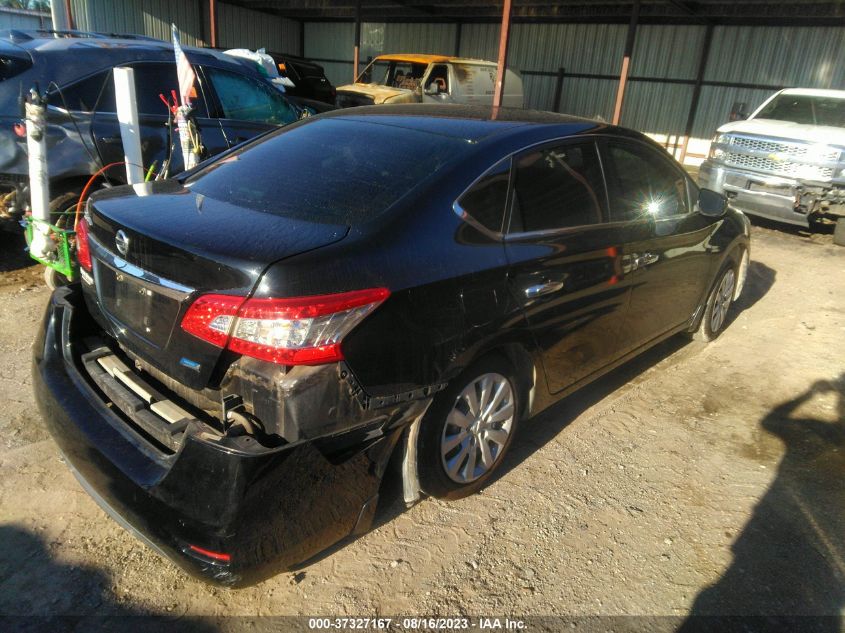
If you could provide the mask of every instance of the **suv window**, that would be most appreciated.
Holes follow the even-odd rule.
[[[107,78],[111,79],[111,71],[104,71],[91,76],[69,85],[50,94],[49,99],[51,104],[58,107],[67,108],[72,111],[90,112],[94,110]]]
[[[648,147],[632,144],[620,144],[611,142],[608,146],[608,154],[610,165],[615,175],[615,186],[611,194],[611,218],[615,221],[629,221],[647,217],[664,218],[685,214],[689,212],[687,180],[679,170],[655,150]]]
[[[510,232],[527,232],[557,229],[601,223],[604,217],[603,210],[604,184],[595,144],[590,142],[556,145],[519,156],[515,162],[514,191]]]
[[[171,90],[179,90],[175,63],[159,62],[133,64],[138,112],[142,115],[154,115],[167,116],[167,108],[160,98],[159,93],[169,98]],[[90,112],[94,110],[104,113],[116,113],[116,106],[112,70],[107,70],[80,81],[62,90],[65,99],[72,110]],[[192,102],[197,116],[204,117],[208,116],[204,100],[199,92]],[[54,104],[61,104],[61,97],[51,99]]]
[[[278,90],[252,78],[215,68],[206,67],[205,72],[209,78],[218,96],[225,118],[237,120],[277,124],[286,124],[298,120],[298,114]]]
[[[510,175],[510,158],[499,162],[475,183],[472,188],[462,195],[458,202],[461,208],[473,219],[489,230],[498,233],[502,232]]]

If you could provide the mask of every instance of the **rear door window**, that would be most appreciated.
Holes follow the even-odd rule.
[[[212,84],[222,108],[224,117],[228,119],[266,123],[281,125],[291,123],[298,119],[298,113],[281,94],[281,92],[269,85],[250,77],[211,67],[205,67],[205,72]]]
[[[468,217],[468,221],[478,223],[488,230],[497,233],[502,233],[507,199],[510,176],[510,158],[502,161],[492,168],[483,176],[465,193],[458,200],[459,207]]]
[[[659,219],[683,215],[689,212],[687,177],[667,158],[660,155],[659,151],[637,143],[622,143],[615,141],[607,143],[608,165],[614,176],[611,191],[611,217],[613,221],[627,221],[648,218]]]
[[[596,148],[594,142],[583,142],[548,146],[540,150],[527,152],[516,158],[514,164],[514,190],[510,228],[510,233],[515,233],[556,230],[602,223],[605,218],[605,197],[604,184]]]
[[[98,73],[64,87],[60,90],[56,90],[49,95],[49,100],[52,105],[73,111],[84,112],[91,112],[95,109],[107,79],[111,79],[111,70]],[[114,99],[112,90],[112,104]]]

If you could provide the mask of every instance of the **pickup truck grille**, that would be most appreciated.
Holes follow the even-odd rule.
[[[801,143],[791,143],[772,141],[756,138],[749,137],[733,136],[730,141],[730,145],[741,150],[746,150],[758,152],[775,153],[791,158],[802,158],[806,159],[812,146]],[[823,161],[837,161],[840,151],[832,148],[829,152],[822,153],[814,152],[813,159]]]
[[[832,180],[835,171],[834,167],[814,164],[836,162],[839,157],[840,151],[836,149],[821,153],[812,145],[801,143],[790,143],[743,136],[731,136],[726,141],[726,151],[723,159],[726,165],[795,178],[810,180]]]
[[[727,153],[725,159],[727,165],[785,176],[813,180],[828,180],[833,177],[834,169],[830,168],[792,162],[775,160],[767,157],[733,153]]]

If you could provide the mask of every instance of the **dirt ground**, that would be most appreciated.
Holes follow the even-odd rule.
[[[717,613],[841,615],[845,599],[845,248],[833,246],[831,238],[756,224],[748,285],[723,336],[709,345],[679,337],[665,343],[524,425],[500,477],[479,494],[455,503],[427,499],[407,511],[390,487],[375,529],[299,573],[285,573],[250,589],[224,590],[195,581],[145,547],[106,516],[83,491],[62,462],[36,410],[30,384],[30,348],[47,296],[39,267],[29,265],[19,240],[0,234],[0,498],[0,615],[160,614],[170,616],[299,614],[404,615],[675,615]]]

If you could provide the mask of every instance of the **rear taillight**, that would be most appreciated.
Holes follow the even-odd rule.
[[[279,299],[247,299],[225,295],[202,295],[192,304],[182,321],[182,328],[187,332],[219,347],[226,347],[236,353],[284,365],[315,365],[343,360],[341,344],[344,337],[390,295],[386,288],[375,288],[335,294]]]
[[[76,245],[77,259],[80,267],[89,272],[92,272],[92,263],[89,242],[89,228],[86,219],[82,218],[78,223],[76,229]]]

